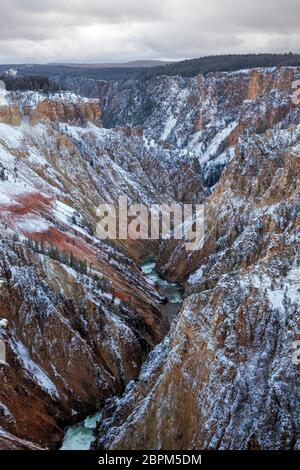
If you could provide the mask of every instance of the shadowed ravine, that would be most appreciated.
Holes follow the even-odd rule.
[[[183,297],[183,289],[176,283],[170,282],[161,278],[155,270],[156,260],[153,258],[141,264],[141,269],[151,284],[156,286],[161,295],[168,299],[165,309],[165,313],[170,323],[174,320],[179,312]],[[101,418],[101,411],[98,411],[97,413],[88,417],[80,423],[66,429],[62,446],[60,450],[89,450],[94,437],[94,432]]]

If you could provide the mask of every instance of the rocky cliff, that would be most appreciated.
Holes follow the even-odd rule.
[[[99,429],[97,448],[118,449],[300,449],[299,396],[299,364],[293,360],[295,343],[300,338],[299,323],[299,169],[300,110],[293,105],[290,99],[292,82],[298,74],[298,70],[282,69],[275,71],[256,71],[230,75],[225,74],[198,79],[203,94],[212,96],[212,87],[206,88],[204,84],[221,80],[227,91],[222,90],[223,104],[231,97],[232,110],[238,110],[233,117],[235,124],[225,139],[231,155],[213,192],[205,201],[207,226],[204,247],[199,251],[188,255],[183,245],[169,242],[161,247],[157,268],[171,279],[183,281],[186,286],[186,297],[177,322],[162,344],[152,353],[137,382],[130,384],[123,398],[107,402],[105,419]],[[198,123],[196,134],[205,135],[211,128],[203,116]],[[204,151],[204,166],[210,151]]]
[[[0,231],[3,241],[0,248],[0,320],[7,320],[7,328],[0,328],[0,337],[6,344],[8,365],[0,364],[0,448],[53,447],[61,440],[64,426],[95,410],[107,399],[103,421],[94,447],[120,449],[299,449],[299,367],[292,362],[293,345],[299,338],[299,183],[300,109],[291,102],[292,82],[300,76],[298,68],[272,69],[209,74],[192,79],[177,77],[157,77],[148,81],[130,81],[95,84],[101,103],[71,94],[7,93],[7,106],[0,108]],[[130,203],[141,202],[146,204],[206,202],[206,241],[200,251],[188,253],[180,242],[150,243],[127,241],[101,242],[96,238],[97,208],[102,202],[117,203],[119,196],[127,196]],[[157,269],[162,275],[184,284],[186,295],[179,317],[170,330],[164,314],[162,297],[144,277],[136,262],[158,254]]]
[[[0,215],[1,250],[0,263],[0,319],[8,326],[0,329],[0,336],[6,347],[6,364],[0,364],[1,383],[0,396],[0,446],[21,448],[33,446],[52,447],[61,440],[64,426],[97,409],[103,400],[122,391],[129,381],[137,377],[143,360],[154,345],[161,341],[167,329],[167,322],[162,316],[162,297],[145,279],[137,265],[115,246],[100,241],[94,236],[97,221],[96,212],[100,202],[114,202],[121,193],[133,196],[143,190],[115,160],[112,150],[106,150],[105,145],[121,145],[123,133],[111,135],[99,127],[101,111],[98,103],[68,95],[47,97],[37,93],[9,94],[10,105],[2,110],[0,129]],[[11,119],[11,109],[18,119]],[[126,138],[123,145],[130,145]]]

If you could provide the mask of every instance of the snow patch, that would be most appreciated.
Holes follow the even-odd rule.
[[[17,225],[20,230],[24,232],[37,233],[43,233],[48,231],[49,227],[48,223],[43,219],[38,217],[32,216],[27,216],[27,217],[19,221],[18,221]]]
[[[31,359],[28,351],[22,343],[18,341],[15,341],[13,348],[17,356],[22,363],[24,368],[33,378],[41,387],[44,391],[55,398],[59,398],[59,393],[54,383],[50,379],[44,370]]]

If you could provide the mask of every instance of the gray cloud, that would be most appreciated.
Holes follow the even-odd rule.
[[[146,58],[160,58],[177,59],[211,54],[272,51],[276,52],[289,50],[300,51],[300,34],[299,30],[300,4],[299,0],[274,0],[268,3],[257,0],[211,0],[206,3],[195,0],[46,0],[0,0],[1,13],[0,44],[0,62],[91,61],[95,62],[132,60]]]

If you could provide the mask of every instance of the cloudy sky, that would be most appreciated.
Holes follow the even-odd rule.
[[[0,0],[1,13],[0,20],[0,63],[46,62],[109,62],[145,59],[181,59],[221,53],[288,51],[300,52],[300,0],[208,0],[71,0]]]

